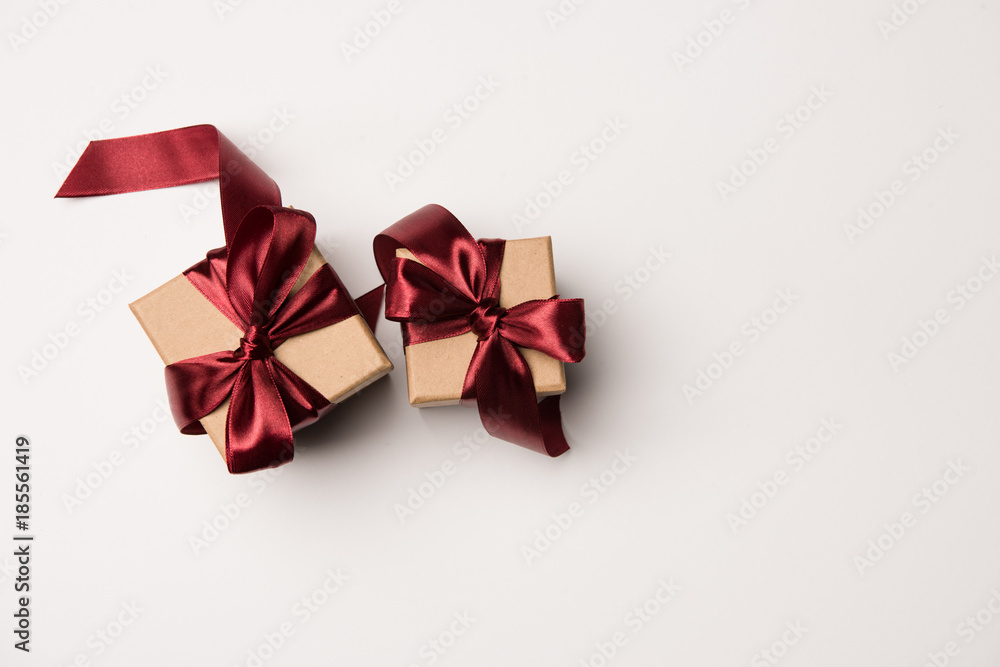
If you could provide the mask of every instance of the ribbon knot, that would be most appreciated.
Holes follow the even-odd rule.
[[[260,327],[256,325],[251,325],[240,341],[240,348],[234,352],[234,357],[255,360],[264,359],[273,356],[273,346],[267,332],[264,327]]]
[[[496,298],[485,298],[478,305],[468,316],[469,324],[473,332],[475,332],[479,341],[484,341],[488,339],[496,333],[503,317],[507,312],[507,310],[499,306]]]

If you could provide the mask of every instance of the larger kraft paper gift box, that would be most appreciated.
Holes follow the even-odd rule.
[[[274,356],[293,372],[324,395],[333,404],[337,404],[389,373],[393,368],[360,313],[345,320],[290,338],[274,349]],[[180,275],[129,305],[132,311],[166,365],[190,358],[223,350],[234,350],[240,347],[242,332],[195,288],[185,276]],[[226,456],[226,421],[229,403],[228,399],[200,421],[224,460]],[[293,295],[326,261],[314,246],[302,273],[292,290]]]

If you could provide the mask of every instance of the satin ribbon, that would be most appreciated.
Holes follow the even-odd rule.
[[[386,319],[400,322],[405,346],[475,332],[478,342],[463,383],[462,404],[476,403],[486,431],[496,437],[554,457],[569,450],[562,428],[558,394],[537,402],[532,374],[517,346],[535,349],[563,362],[580,362],[585,354],[584,346],[570,343],[584,335],[584,300],[551,298],[524,302],[508,309],[499,307],[500,271],[506,241],[496,239],[476,241],[451,213],[438,205],[427,205],[399,221],[374,238],[374,254],[386,286]],[[406,248],[423,264],[395,256],[398,248]]]
[[[202,125],[151,134],[90,142],[56,196],[77,197],[140,191],[219,179],[226,247],[210,251],[205,259],[183,273],[191,283],[244,333],[239,349],[221,351],[169,364],[164,371],[174,421],[185,435],[205,433],[199,421],[229,399],[226,427],[226,461],[230,473],[241,473],[281,465],[293,458],[293,429],[312,422],[334,405],[274,357],[274,349],[289,338],[342,321],[360,312],[331,267],[324,263],[295,294],[289,294],[302,272],[315,241],[315,219],[304,211],[281,207],[278,185],[212,125]],[[373,328],[381,297],[381,287],[359,299],[359,306]]]

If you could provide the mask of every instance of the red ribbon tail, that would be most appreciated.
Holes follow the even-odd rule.
[[[558,397],[547,398],[539,404],[536,397],[532,375],[523,357],[513,344],[497,335],[478,344],[467,374],[463,391],[463,402],[475,398],[484,428],[492,436],[555,458],[568,451],[569,447],[562,430]]]
[[[218,177],[218,132],[212,125],[199,125],[181,129],[136,136],[94,141],[90,142],[55,197],[76,197],[113,194],[171,187],[183,184],[207,181]]]
[[[293,459],[293,443],[292,428],[275,379],[271,362],[273,358],[246,363],[241,369],[233,388],[227,419],[226,450],[227,466],[231,474],[239,474],[282,465]]]
[[[383,296],[385,285],[382,284],[356,299],[355,302],[362,316],[373,333],[375,332],[378,319],[382,304]]]
[[[546,453],[552,457],[557,457],[570,449],[562,428],[561,412],[559,403],[561,396],[555,395],[543,399],[538,405],[539,416],[544,444]]]

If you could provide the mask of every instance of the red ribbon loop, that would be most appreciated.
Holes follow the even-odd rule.
[[[306,265],[315,240],[316,224],[310,213],[282,207],[277,185],[212,125],[202,125],[145,135],[91,142],[60,189],[57,197],[102,195],[169,187],[219,178],[226,247],[210,251],[204,260],[184,272],[189,281],[221,312],[244,333],[239,348],[212,353],[170,364],[164,369],[173,418],[184,434],[205,433],[199,421],[229,399],[226,429],[226,462],[231,473],[241,473],[284,464],[293,457],[292,428],[309,423],[333,405],[319,392],[291,371],[274,356],[274,350],[291,337],[343,321],[359,311],[333,270],[327,263],[310,276],[296,293],[290,294]],[[363,296],[367,312],[381,289]]]
[[[569,448],[562,430],[558,395],[537,402],[531,371],[516,346],[536,349],[564,362],[578,362],[584,358],[584,345],[574,346],[572,341],[584,335],[584,308],[582,299],[549,299],[529,301],[505,310],[498,305],[501,286],[499,276],[506,241],[493,239],[476,242],[461,223],[445,208],[429,204],[399,221],[374,238],[374,253],[381,273],[386,282],[386,318],[401,323],[406,346],[475,331],[478,341],[463,384],[462,403],[476,402],[484,425],[491,435],[551,456],[559,456]],[[397,248],[407,248],[421,263],[395,257]]]

